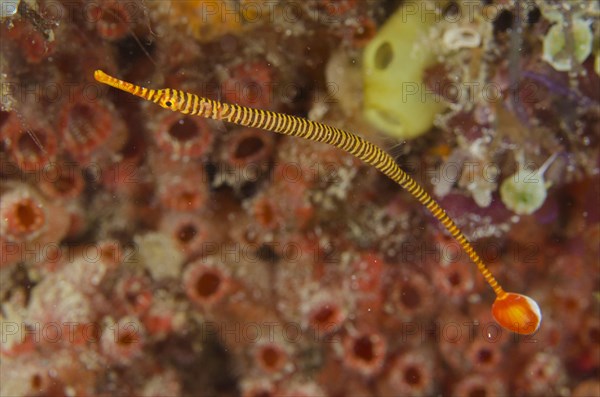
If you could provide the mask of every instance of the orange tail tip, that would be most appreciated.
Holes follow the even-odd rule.
[[[492,308],[492,313],[497,322],[505,328],[516,333],[528,335],[536,332],[541,324],[542,316],[541,311],[537,303],[532,299],[524,295],[513,293],[506,293],[496,298]]]

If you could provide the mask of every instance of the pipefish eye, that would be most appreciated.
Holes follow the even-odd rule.
[[[172,102],[170,101],[165,101],[164,104],[165,106],[170,107],[172,106]]]

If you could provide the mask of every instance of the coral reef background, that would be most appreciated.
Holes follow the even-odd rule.
[[[600,396],[600,148],[599,7],[595,2],[539,0],[382,1],[378,0],[234,0],[154,1],[21,0],[0,2],[0,396],[134,395],[139,396]],[[150,88],[177,88],[224,101],[306,117],[357,132],[392,152],[401,166],[430,191],[467,234],[504,287],[536,298],[545,316],[539,331],[531,337],[516,336],[499,327],[490,316],[493,294],[466,255],[411,196],[373,170],[333,147],[168,112],[94,82],[95,68]]]

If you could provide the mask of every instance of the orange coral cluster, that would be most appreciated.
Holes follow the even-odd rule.
[[[393,9],[389,2],[333,1],[293,2],[245,1],[127,2],[38,2],[21,2],[19,12],[0,27],[3,48],[0,83],[9,82],[0,121],[0,395],[204,395],[282,396],[503,395],[598,394],[600,331],[597,264],[600,215],[597,209],[598,181],[582,173],[557,184],[540,212],[515,221],[494,195],[491,206],[482,210],[465,193],[466,180],[450,186],[442,202],[474,238],[477,248],[496,275],[515,290],[531,292],[546,314],[538,334],[525,338],[508,334],[493,321],[488,304],[492,295],[468,259],[410,197],[347,154],[327,146],[158,110],[93,84],[91,71],[99,67],[149,87],[169,86],[251,106],[318,118],[338,126],[360,125],[359,114],[350,118],[326,95],[325,66],[331,53],[342,51],[355,56]],[[399,161],[426,186],[430,175],[419,170],[454,159],[466,165],[474,154],[459,146],[487,137],[494,124],[488,112],[516,122],[506,109],[457,109],[446,116],[436,133],[404,146]],[[532,74],[528,79],[548,92],[541,105],[524,104],[527,115],[556,121],[554,81],[568,77],[553,73],[550,80]],[[590,139],[584,151],[565,149],[564,157],[575,164],[600,164],[591,131],[598,121],[587,110],[577,136]],[[449,82],[457,60],[427,71],[427,82]],[[507,64],[489,65],[499,82],[506,82]],[[506,43],[508,34],[495,22],[495,41]],[[515,144],[515,135],[498,131],[498,139]],[[597,101],[597,92],[587,86],[581,95]],[[500,1],[498,7],[511,11],[510,2]],[[512,165],[503,163],[498,166],[506,174]],[[579,147],[572,135],[563,138]]]

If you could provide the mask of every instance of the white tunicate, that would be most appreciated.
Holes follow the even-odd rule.
[[[543,175],[556,156],[554,153],[538,170],[520,167],[517,172],[503,181],[500,188],[500,194],[502,201],[508,209],[519,215],[527,215],[531,214],[540,208],[543,204],[547,196],[547,186]]]
[[[454,150],[446,160],[436,176],[431,180],[434,185],[433,191],[435,195],[442,198],[449,194],[457,180],[458,174],[455,178],[448,174],[454,166],[457,170],[462,169],[464,162],[466,158],[465,153],[461,150]]]
[[[8,18],[14,16],[17,12],[20,1],[21,0],[0,0],[0,19]]]
[[[496,186],[495,184],[488,182],[479,177],[474,183],[468,185],[467,188],[470,191],[475,202],[480,208],[486,208],[491,204],[492,200],[492,193]]]
[[[477,30],[467,27],[457,27],[459,28],[448,29],[444,34],[442,40],[445,48],[451,51],[460,49],[465,48],[474,48],[478,47],[481,43],[481,36]]]
[[[345,51],[335,51],[332,55],[327,63],[325,70],[325,75],[329,94],[334,97],[345,115],[350,116],[359,113],[362,104],[363,80],[360,67],[357,66],[354,58]]]
[[[142,263],[150,272],[153,278],[157,280],[170,277],[176,277],[180,274],[181,267],[185,258],[178,248],[173,238],[166,234],[157,232],[152,232],[142,235],[138,235],[133,238],[138,248],[137,256]]]
[[[573,62],[581,64],[590,54],[592,50],[593,36],[589,22],[578,18],[574,20],[568,31],[563,23],[558,23],[552,26],[544,38],[543,43],[543,59],[554,67],[558,71],[569,71],[574,66]],[[573,42],[572,55],[566,51],[566,40],[565,35],[572,34]]]

